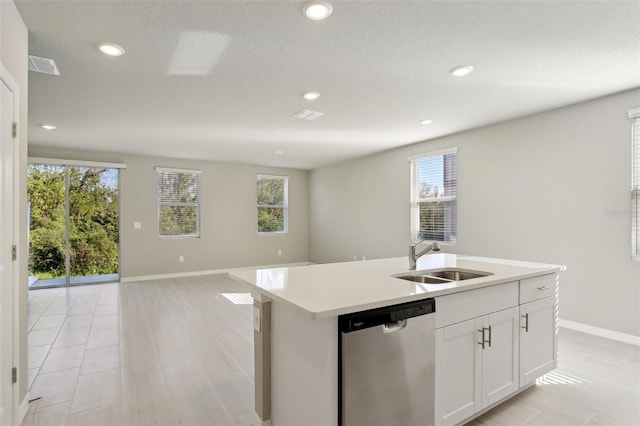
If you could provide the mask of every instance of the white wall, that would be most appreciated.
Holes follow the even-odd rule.
[[[19,227],[18,254],[18,273],[15,278],[18,284],[19,300],[19,327],[18,346],[19,354],[17,362],[18,371],[19,403],[23,400],[27,393],[27,309],[27,258],[26,207],[26,178],[27,139],[28,117],[28,70],[27,66],[28,46],[28,31],[17,10],[12,0],[2,0],[0,4],[0,61],[16,81],[20,89],[19,99],[20,107],[18,121],[18,140],[17,147],[19,159],[19,169],[17,174],[20,178],[18,183],[19,187],[19,217],[14,219]]]
[[[564,264],[569,270],[561,275],[560,318],[633,335],[640,336],[640,262],[632,262],[630,255],[630,123],[626,111],[640,106],[640,89],[491,126],[416,144],[360,159],[312,171],[310,177],[310,262],[351,261],[354,254],[374,258],[406,255],[409,241],[409,169],[408,156],[448,147],[458,146],[458,242],[456,247],[444,247],[446,252]]]
[[[120,217],[121,253],[121,277],[128,278],[152,275],[215,270],[239,267],[304,262],[308,260],[308,171],[276,168],[233,163],[186,160],[73,150],[67,150],[30,146],[28,155],[38,157],[126,163],[128,167],[121,171]],[[156,166],[202,170],[201,181],[201,237],[185,239],[162,239],[157,236]],[[271,236],[257,236],[256,174],[289,175],[289,231],[287,235]],[[142,228],[138,230],[133,229],[133,221],[141,222]],[[184,264],[177,261],[180,255],[184,256]],[[282,255],[278,257],[277,250],[282,250]]]

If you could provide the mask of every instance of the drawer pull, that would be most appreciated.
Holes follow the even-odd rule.
[[[540,286],[542,287],[537,287],[537,290],[540,291],[548,290],[551,287],[545,286]]]
[[[487,327],[489,328],[484,327],[481,329],[476,330],[481,333],[482,333],[481,342],[477,343],[482,346],[482,349],[485,349],[485,343],[488,343],[489,347],[491,347],[491,326]],[[488,340],[485,339],[485,331],[488,331]]]
[[[524,315],[521,316],[525,319],[525,324],[522,328],[527,332],[529,331],[528,328],[529,317],[528,313]]]

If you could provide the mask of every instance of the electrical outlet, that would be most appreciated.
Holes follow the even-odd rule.
[[[280,249],[277,250],[277,255],[280,256],[282,256],[282,250]]]
[[[142,222],[137,221],[133,222],[133,229],[141,229],[141,223]]]
[[[184,262],[184,256],[180,255],[179,258],[179,262],[182,263]]]

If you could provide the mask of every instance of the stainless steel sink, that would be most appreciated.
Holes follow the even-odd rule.
[[[482,271],[468,270],[453,268],[443,268],[441,269],[425,270],[408,273],[393,275],[393,277],[416,282],[428,284],[442,284],[451,282],[477,278],[493,275],[493,273]]]
[[[451,282],[450,280],[438,278],[432,276],[426,275],[413,274],[411,275],[405,275],[395,276],[396,278],[400,278],[406,280],[411,281],[428,284],[442,284],[446,283]]]
[[[458,281],[482,277],[492,275],[491,273],[476,271],[448,270],[443,270],[439,271],[428,272],[427,276],[430,276],[447,279],[447,280]]]

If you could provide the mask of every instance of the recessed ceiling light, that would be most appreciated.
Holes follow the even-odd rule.
[[[326,2],[315,1],[304,5],[304,11],[305,15],[310,19],[315,20],[322,20],[326,18],[331,15],[332,11],[332,5]]]
[[[423,125],[428,125],[433,123],[433,120],[425,119],[426,120],[421,120],[419,123]]]
[[[321,95],[317,92],[307,92],[303,94],[304,99],[309,100],[314,100],[316,99]]]
[[[457,66],[459,67],[452,68],[449,72],[454,76],[461,77],[459,76],[464,76],[470,73],[474,70],[474,66]]]
[[[284,154],[284,151],[282,150],[278,150],[274,151],[275,156],[276,155],[280,155]]]
[[[116,44],[110,43],[99,43],[98,46],[99,50],[106,55],[111,56],[120,56],[124,54],[125,50],[120,46]]]
[[[57,126],[49,124],[44,124],[40,126],[40,127],[46,130],[53,130],[57,129]]]

